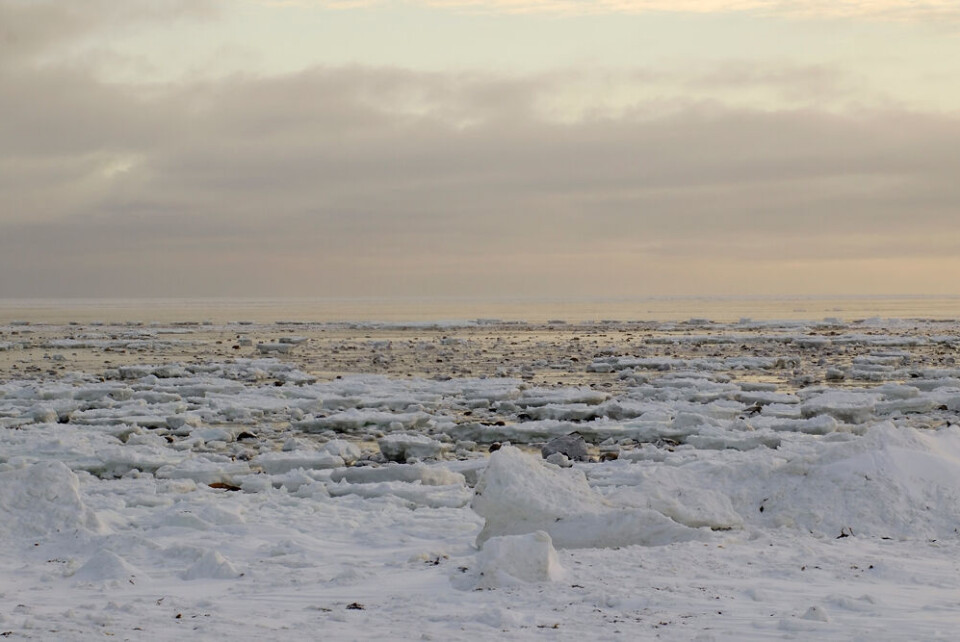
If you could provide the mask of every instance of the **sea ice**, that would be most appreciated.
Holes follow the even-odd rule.
[[[406,433],[397,433],[388,435],[378,440],[378,445],[383,456],[388,460],[403,463],[413,458],[420,460],[438,457],[443,445],[439,442],[425,435]]]
[[[59,533],[82,532],[98,532],[102,530],[102,525],[94,512],[87,507],[80,494],[78,476],[63,463],[58,461],[43,461],[17,468],[0,470],[0,532],[8,539],[41,538]]]
[[[863,323],[779,322],[529,326],[389,326],[373,337],[374,330],[326,325],[298,324],[299,349],[270,359],[228,359],[239,332],[275,342],[286,328],[229,326],[56,328],[35,324],[16,340],[0,390],[0,597],[0,622],[11,637],[253,640],[289,636],[467,639],[586,638],[765,639],[785,635],[826,639],[949,639],[956,619],[960,517],[960,374],[956,323],[867,321]],[[583,436],[587,461],[533,457],[546,442],[575,431]],[[106,357],[104,368],[49,374],[81,353],[84,359]],[[323,374],[307,372],[311,359],[326,345]],[[393,443],[397,458],[417,464],[383,463]],[[525,379],[492,376],[498,367]],[[44,357],[56,346],[66,361]],[[509,444],[487,456],[493,441]]]
[[[486,541],[477,556],[476,588],[495,588],[526,583],[556,581],[563,579],[566,573],[560,564],[550,536],[543,530],[523,535],[511,535],[492,537]]]
[[[654,511],[612,505],[591,488],[580,470],[552,468],[508,445],[492,454],[487,468],[476,487],[471,507],[485,520],[484,527],[476,539],[479,546],[492,537],[544,531],[550,535],[555,545],[563,548],[610,547],[644,544],[653,545],[702,538],[702,532],[681,525]]]

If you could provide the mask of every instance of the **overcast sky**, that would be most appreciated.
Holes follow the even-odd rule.
[[[0,0],[0,297],[191,296],[352,296],[617,297],[704,294],[960,294],[960,2],[946,0]]]

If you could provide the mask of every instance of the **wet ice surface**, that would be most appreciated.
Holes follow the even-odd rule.
[[[485,638],[852,639],[952,639],[958,610],[960,501],[960,369],[955,362],[960,325],[941,322],[872,320],[858,323],[515,324],[66,326],[18,325],[0,328],[0,530],[0,632],[12,639],[312,638],[467,639]],[[587,459],[562,468],[541,461],[542,444],[575,431],[588,442]]]

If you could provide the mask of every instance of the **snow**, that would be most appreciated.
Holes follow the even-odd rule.
[[[486,541],[477,556],[477,581],[474,588],[491,589],[525,583],[559,581],[567,574],[561,566],[549,535],[543,531],[537,531],[526,535],[513,535],[494,537]]]
[[[952,359],[960,326],[948,324],[739,324],[729,327],[695,322],[655,326],[629,346],[596,347],[562,384],[543,378],[472,375],[435,377],[343,372],[338,379],[306,368],[322,332],[302,325],[275,358],[192,357],[155,363],[133,353],[101,370],[7,375],[0,385],[0,633],[11,639],[316,639],[682,639],[953,639],[960,585],[960,373]],[[159,335],[185,328],[133,328],[108,335],[75,336],[34,324],[37,345],[96,351],[141,340],[152,350],[205,349],[200,325],[188,341],[159,345]],[[368,340],[369,350],[402,356],[405,345],[434,361],[440,350],[480,351],[494,346],[445,324],[443,337],[427,343],[416,330],[390,329],[390,340]],[[571,341],[555,353],[543,338],[525,372],[556,369]],[[576,431],[586,451],[572,459],[541,447]],[[474,332],[511,337],[525,328],[488,322]],[[580,327],[558,324],[552,331],[589,335]],[[3,356],[18,359],[38,348],[18,347]],[[243,325],[244,335],[266,336],[260,325]]]
[[[95,513],[88,508],[81,497],[78,476],[64,464],[57,461],[44,461],[0,471],[0,513],[4,518],[0,523],[0,531],[5,538],[26,539],[45,536],[51,533],[76,532],[94,532],[100,530],[101,526]]]
[[[96,553],[70,577],[78,582],[94,584],[104,583],[110,581],[119,583],[128,582],[133,582],[138,578],[146,578],[145,573],[130,564],[120,556],[106,549],[102,549]]]
[[[659,544],[698,538],[705,535],[685,527],[654,511],[621,506],[609,502],[593,490],[581,470],[552,468],[512,447],[504,447],[491,455],[489,464],[476,488],[471,508],[486,521],[477,538],[478,547],[493,536],[512,535],[542,531],[548,533],[556,546],[566,548],[593,548]]]
[[[230,561],[226,559],[217,550],[207,550],[200,555],[199,559],[194,563],[184,572],[182,576],[184,580],[210,579],[234,579],[243,576]]]

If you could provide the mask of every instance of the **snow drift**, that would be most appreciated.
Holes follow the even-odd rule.
[[[638,544],[656,545],[705,537],[703,532],[682,525],[653,510],[612,505],[593,490],[582,473],[573,469],[561,469],[542,462],[509,445],[493,453],[487,468],[477,486],[471,506],[486,521],[477,539],[478,547],[494,536],[513,535],[543,531],[550,535],[555,545],[562,548],[613,547]]]

